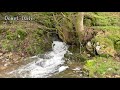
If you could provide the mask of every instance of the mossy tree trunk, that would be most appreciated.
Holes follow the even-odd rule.
[[[84,16],[84,12],[78,12],[76,19],[76,33],[77,33],[80,45],[80,54],[81,52],[81,43],[84,37],[84,27],[83,22]]]

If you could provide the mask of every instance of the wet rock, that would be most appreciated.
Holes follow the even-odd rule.
[[[89,40],[86,45],[86,49],[91,52],[93,52],[93,46],[91,42]]]
[[[92,39],[92,42],[94,42],[94,46],[96,51],[99,55],[102,55],[107,56],[105,55],[113,56],[114,57],[116,53],[115,49],[114,48],[114,44],[112,40],[108,38],[104,37],[104,35],[97,35],[97,37],[96,35],[94,39]]]
[[[99,53],[101,46],[96,46],[95,48],[97,53],[100,54],[100,51]]]
[[[92,47],[92,45],[90,41],[86,43],[88,44],[87,45],[90,47]]]
[[[42,67],[44,67],[45,63],[45,61],[41,61],[41,62],[35,64]]]
[[[47,59],[49,59],[53,57],[46,54],[41,54],[37,56],[40,58]]]

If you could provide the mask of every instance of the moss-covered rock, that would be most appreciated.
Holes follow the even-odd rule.
[[[99,49],[98,54],[101,54],[99,55],[103,54],[107,54],[113,56],[117,53],[116,52],[114,48],[114,44],[110,39],[103,37],[100,35],[101,36],[97,35],[92,41],[96,42],[95,43],[99,42],[100,44],[100,51]],[[95,45],[95,47],[96,47],[96,46]]]
[[[113,55],[112,54],[113,52],[115,56],[116,51],[118,54],[120,49],[119,48],[120,34],[120,27],[116,26],[98,26],[100,27],[96,27],[94,28],[100,31],[97,36],[92,40],[94,41],[98,41],[102,44],[105,49],[106,47],[105,52],[107,49],[107,52],[111,53],[112,57]]]

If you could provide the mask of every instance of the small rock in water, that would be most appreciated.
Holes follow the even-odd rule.
[[[44,67],[45,61],[43,61],[41,62],[35,64],[42,67]]]
[[[66,66],[62,66],[59,68],[59,72],[61,72],[67,69],[68,68],[70,67]]]

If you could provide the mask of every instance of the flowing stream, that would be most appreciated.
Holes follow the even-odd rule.
[[[69,68],[68,66],[64,66],[64,62],[65,62],[64,58],[64,54],[66,54],[68,50],[68,45],[67,47],[66,43],[58,41],[53,41],[52,46],[52,51],[48,52],[43,55],[40,55],[31,57],[31,59],[32,59],[34,60],[26,65],[24,65],[18,68],[18,69],[8,73],[14,77],[19,78],[19,77],[22,78],[46,78],[51,76],[55,74],[63,71],[67,69],[68,68]]]

